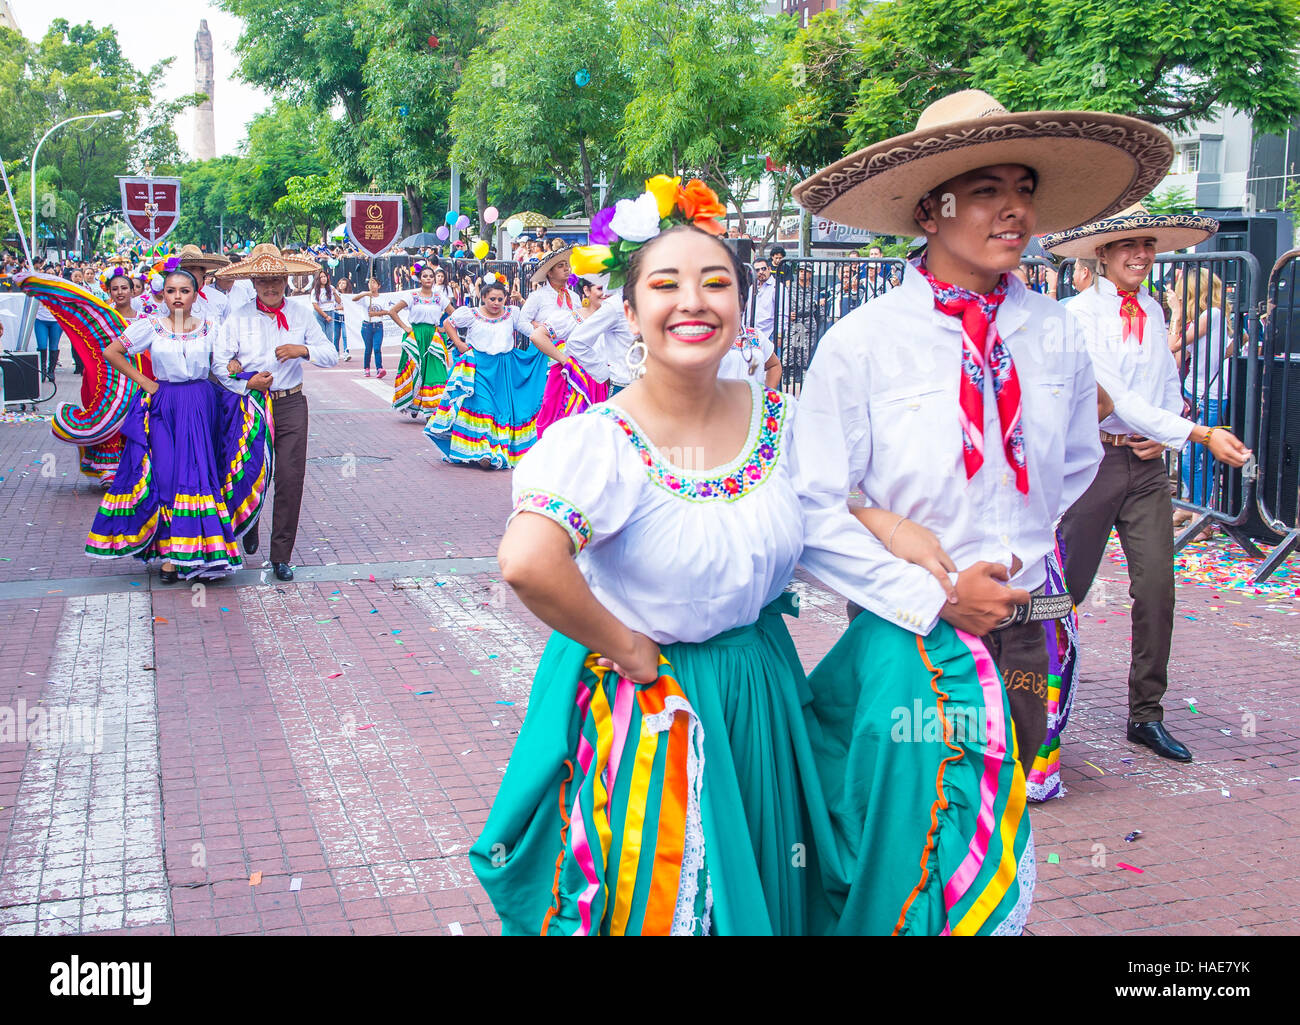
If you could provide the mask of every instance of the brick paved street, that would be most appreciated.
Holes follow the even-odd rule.
[[[307,376],[312,431],[295,581],[280,585],[255,561],[234,579],[204,587],[164,586],[134,561],[95,562],[81,549],[98,498],[75,472],[75,451],[51,440],[46,423],[0,424],[0,713],[39,710],[64,724],[57,737],[11,733],[0,742],[0,934],[107,932],[202,934],[494,933],[498,922],[465,857],[486,816],[526,708],[530,678],[547,633],[499,581],[491,561],[508,509],[509,475],[442,465],[418,425],[386,408],[392,379],[363,381],[359,360]],[[1032,808],[1040,876],[1029,928],[1035,935],[1147,933],[1271,934],[1300,932],[1300,780],[1299,607],[1290,589],[1228,590],[1181,585],[1166,721],[1198,756],[1192,765],[1167,764],[1123,736],[1129,631],[1122,566],[1107,560],[1104,587],[1085,608],[1083,682],[1064,744],[1065,799]],[[843,602],[802,578],[803,612],[791,631],[810,668],[844,628]],[[60,371],[61,395],[76,394],[77,378]]]

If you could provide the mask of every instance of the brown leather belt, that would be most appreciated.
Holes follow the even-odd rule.
[[[273,399],[280,399],[290,395],[296,394],[302,392],[302,384],[288,389],[269,392],[269,396]]]
[[[1126,447],[1128,444],[1128,435],[1120,434],[1111,434],[1103,430],[1100,433],[1100,438],[1103,445],[1112,445],[1118,447]]]

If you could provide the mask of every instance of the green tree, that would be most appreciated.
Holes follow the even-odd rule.
[[[1153,215],[1189,214],[1194,212],[1196,204],[1195,199],[1190,191],[1182,187],[1174,187],[1159,193],[1154,192],[1147,196],[1143,203],[1146,209]]]
[[[531,177],[544,173],[580,196],[586,217],[595,214],[600,174],[604,171],[610,185],[623,159],[618,134],[623,112],[631,97],[630,81],[619,60],[615,9],[611,0],[524,0],[497,8],[489,38],[470,56],[451,111],[450,126],[456,140],[450,159],[474,171],[480,181],[492,177],[513,188],[522,188]],[[522,66],[517,62],[520,53],[530,54]]]
[[[286,183],[286,195],[277,200],[273,208],[275,213],[288,219],[290,241],[294,240],[299,222],[303,228],[303,243],[309,245],[317,241],[328,242],[328,232],[342,212],[343,189],[334,175],[291,176]]]
[[[177,238],[199,244],[206,250],[215,251],[222,244],[240,243],[255,238],[263,222],[250,216],[244,208],[233,200],[237,185],[247,165],[243,159],[231,154],[206,161],[195,161],[181,167],[178,172],[181,179],[181,216],[175,232]]]
[[[625,111],[620,137],[626,149],[625,169],[639,175],[669,172],[701,177],[737,209],[764,171],[764,159],[776,142],[781,110],[790,99],[785,81],[771,72],[779,63],[779,37],[772,19],[762,18],[760,0],[711,0],[685,8],[652,0],[618,0],[623,60],[631,72],[634,94]]]
[[[329,172],[329,158],[317,141],[318,117],[308,108],[277,100],[270,109],[260,114],[250,123],[247,141],[236,179],[230,188],[227,209],[238,209],[261,226],[257,234],[263,241],[285,225],[287,217],[275,209],[277,201],[287,195],[287,182],[295,176],[324,175]]]
[[[818,95],[797,97],[786,109],[786,129],[812,126],[800,116],[820,112],[831,126],[845,125],[845,151],[912,129],[919,112],[932,101],[961,88],[982,88],[1012,109],[1088,109],[1136,115],[1173,131],[1210,115],[1215,106],[1229,106],[1250,113],[1261,131],[1281,131],[1300,110],[1300,84],[1295,73],[1300,45],[1300,0],[1241,0],[1232,4],[1189,4],[1166,0],[1043,0],[1030,4],[1004,0],[893,0],[881,3],[853,0],[835,19],[841,33],[827,33],[825,23],[800,32],[804,67],[819,70],[805,84]],[[789,143],[809,149],[808,132],[790,131]],[[844,101],[848,86],[854,90],[847,108]]]

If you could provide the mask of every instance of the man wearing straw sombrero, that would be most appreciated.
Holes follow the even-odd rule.
[[[532,288],[521,310],[521,317],[535,328],[544,325],[549,315],[562,307],[570,312],[581,305],[581,295],[575,295],[567,285],[571,272],[570,258],[574,247],[569,246],[550,253],[541,259],[531,274]]]
[[[797,187],[794,196],[809,212],[876,233],[925,238],[924,255],[906,267],[901,284],[838,320],[819,343],[805,381],[794,433],[797,479],[807,518],[804,565],[857,606],[924,639],[947,620],[979,663],[991,656],[1001,674],[1031,799],[1060,794],[1053,747],[1058,691],[1044,623],[1068,620],[1073,608],[1055,558],[1055,521],[1085,492],[1101,460],[1096,379],[1076,325],[1052,299],[1029,291],[1012,273],[1035,232],[1062,230],[1121,209],[1160,182],[1172,160],[1172,143],[1161,131],[1136,118],[1093,112],[1010,112],[984,92],[967,89],[927,106],[913,131],[868,147],[827,167]],[[848,496],[859,487],[869,505],[899,513],[889,544],[881,544],[849,511]],[[909,534],[934,542],[937,572],[903,562],[891,553]]]
[[[322,367],[336,366],[339,357],[308,307],[285,302],[288,275],[310,275],[319,271],[318,265],[304,258],[282,254],[274,244],[255,245],[247,258],[218,272],[220,278],[232,280],[250,280],[255,291],[254,299],[233,306],[214,347],[213,371],[232,391],[243,392],[259,382],[269,393],[274,435],[274,503],[269,557],[278,580],[292,580],[291,562],[301,506],[309,426],[308,403],[302,387],[304,360]],[[260,544],[256,523],[243,537],[245,551],[252,554]],[[250,382],[234,375],[257,374]]]
[[[1195,245],[1217,232],[1217,220],[1199,215],[1152,215],[1138,205],[1116,216],[1043,237],[1043,247],[1055,255],[1097,264],[1093,285],[1073,299],[1069,308],[1085,327],[1097,379],[1113,400],[1114,411],[1099,424],[1104,454],[1096,479],[1065,515],[1061,527],[1066,553],[1065,581],[1076,603],[1082,603],[1091,587],[1112,529],[1116,529],[1128,562],[1133,624],[1127,738],[1180,763],[1193,760],[1191,752],[1170,734],[1163,722],[1175,604],[1172,505],[1163,458],[1166,447],[1180,449],[1189,441],[1207,445],[1214,458],[1234,466],[1243,466],[1251,452],[1223,425],[1199,425],[1182,417],[1183,399],[1178,369],[1167,345],[1162,306],[1143,288],[1156,255]]]

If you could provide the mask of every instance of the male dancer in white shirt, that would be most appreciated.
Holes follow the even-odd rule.
[[[1143,288],[1157,254],[1191,246],[1213,235],[1219,226],[1213,219],[1196,215],[1152,215],[1136,207],[1112,218],[1043,238],[1044,247],[1059,256],[1098,259],[1100,268],[1094,284],[1074,297],[1069,308],[1085,328],[1096,376],[1113,400],[1115,410],[1099,424],[1104,454],[1096,479],[1066,513],[1061,525],[1066,560],[1065,581],[1075,602],[1081,604],[1092,586],[1112,528],[1116,528],[1127,559],[1133,607],[1127,738],[1170,760],[1190,762],[1193,754],[1165,728],[1162,699],[1166,691],[1175,605],[1172,505],[1163,456],[1166,448],[1180,449],[1190,440],[1208,445],[1215,458],[1236,467],[1243,465],[1251,453],[1226,427],[1196,424],[1181,416],[1183,398],[1178,369],[1167,345],[1162,306]]]
[[[309,426],[308,403],[302,388],[304,359],[324,368],[338,364],[338,354],[324,334],[310,308],[285,302],[288,274],[316,274],[318,266],[300,257],[282,255],[274,245],[256,245],[248,258],[222,272],[223,279],[251,280],[255,295],[253,300],[232,307],[214,347],[213,371],[230,389],[241,392],[259,384],[269,389],[274,430],[274,500],[270,557],[277,580],[293,580],[291,562],[301,506]],[[260,544],[256,523],[243,537],[244,551],[252,554]],[[230,375],[249,371],[259,375],[246,382]]]
[[[1088,220],[1087,209],[1117,210],[1162,178],[1173,156],[1169,139],[1142,121],[1107,114],[1006,112],[991,96],[972,90],[945,98],[925,110],[915,131],[845,158],[801,185],[795,195],[804,207],[848,224],[890,234],[925,233],[928,250],[898,286],[842,317],[821,341],[804,382],[794,432],[795,480],[807,515],[804,566],[857,605],[924,637],[940,619],[983,641],[1002,674],[1026,776],[1044,744],[1049,714],[1049,661],[1042,621],[1070,614],[1069,596],[1044,594],[1055,546],[1054,524],[1090,484],[1102,456],[1095,428],[1099,400],[1095,378],[1076,325],[1055,302],[1028,290],[1012,274],[1034,231]],[[926,569],[899,560],[852,516],[846,500],[857,486],[870,506],[889,509],[931,531],[957,568],[950,594]],[[1079,161],[1093,163],[1086,188],[1077,187]],[[1099,121],[1109,129],[1103,141],[1094,132]]]

